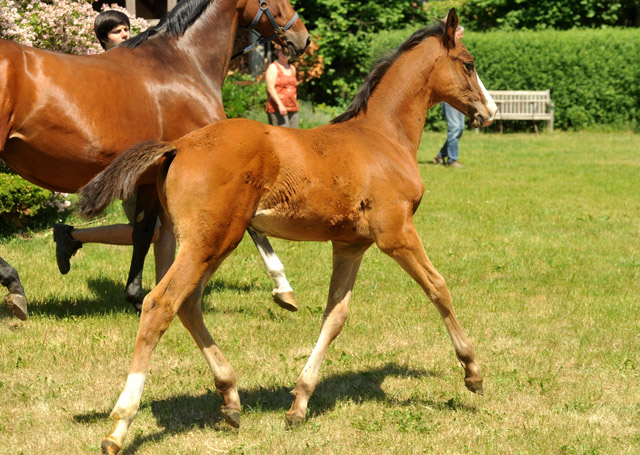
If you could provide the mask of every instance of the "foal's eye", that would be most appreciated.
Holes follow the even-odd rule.
[[[474,63],[472,62],[465,62],[464,65],[466,70],[470,72],[474,70]]]

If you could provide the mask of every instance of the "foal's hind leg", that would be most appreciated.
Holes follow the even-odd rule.
[[[0,283],[8,289],[10,293],[5,296],[5,300],[11,312],[17,317],[22,320],[26,320],[28,315],[27,305],[27,301],[23,287],[20,282],[18,272],[0,257]]]
[[[178,315],[184,325],[190,333],[203,354],[214,376],[216,389],[222,396],[225,403],[222,408],[222,413],[227,423],[235,428],[239,428],[241,410],[240,401],[237,389],[235,373],[218,347],[205,325],[201,309],[201,300],[204,287],[213,273],[219,265],[215,265],[202,281],[198,289],[185,303],[178,311]]]
[[[431,263],[424,249],[414,226],[408,222],[403,228],[380,236],[376,241],[381,250],[397,261],[420,285],[439,311],[454,345],[455,352],[465,371],[465,385],[471,391],[483,395],[482,377],[475,361],[475,353],[472,345],[461,326],[454,312],[451,302],[451,296],[443,278]]]
[[[286,415],[286,420],[291,425],[301,424],[306,417],[307,404],[317,384],[319,369],[328,348],[331,343],[339,334],[347,318],[350,300],[357,273],[363,256],[371,244],[359,245],[349,245],[333,242],[333,271],[330,285],[328,301],[324,314],[320,335],[311,355],[298,379],[293,392],[295,399],[290,409]]]
[[[204,255],[209,253],[198,248],[190,248],[186,246],[181,249],[176,261],[161,282],[145,297],[133,355],[125,387],[110,415],[114,422],[110,433],[103,439],[102,448],[104,454],[116,454],[121,448],[131,423],[137,413],[144,384],[149,368],[151,356],[160,339],[185,301],[199,299],[201,294],[201,285],[203,277],[211,267]]]
[[[266,236],[260,234],[249,228],[247,230],[252,238],[266,267],[268,276],[273,280],[276,287],[272,292],[273,299],[279,306],[290,311],[297,311],[298,307],[291,287],[285,275],[283,264],[281,262],[271,246]]]

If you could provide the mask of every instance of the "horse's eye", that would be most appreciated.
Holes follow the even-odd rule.
[[[472,62],[465,62],[464,65],[466,70],[470,72],[474,70],[474,63]]]

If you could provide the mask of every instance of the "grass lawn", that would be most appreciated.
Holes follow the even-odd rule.
[[[485,378],[485,396],[476,396],[467,391],[451,343],[439,315],[416,284],[394,262],[373,247],[364,257],[346,326],[327,354],[305,425],[292,431],[285,428],[284,414],[292,402],[290,392],[317,338],[329,283],[331,245],[272,241],[298,297],[300,312],[289,314],[271,302],[271,285],[248,236],[212,279],[203,301],[206,324],[237,373],[243,413],[241,430],[228,429],[220,414],[221,401],[203,356],[177,320],[156,348],[138,416],[125,443],[123,454],[370,454],[535,454],[582,455],[640,454],[640,135],[622,133],[476,134],[467,131],[461,141],[462,170],[430,165],[445,135],[425,133],[418,157],[426,193],[414,220],[432,262],[446,278],[459,319],[473,343]],[[62,277],[56,269],[51,232],[41,232],[27,238],[4,239],[0,245],[0,255],[18,269],[30,301],[30,319],[22,323],[0,306],[0,454],[98,454],[101,439],[111,426],[108,415],[124,385],[139,320],[122,298],[131,249],[86,244],[72,260],[71,273]],[[146,288],[153,286],[153,261],[148,257],[145,272]],[[115,206],[106,214],[107,223],[123,219]]]

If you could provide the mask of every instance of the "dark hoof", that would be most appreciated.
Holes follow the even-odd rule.
[[[73,228],[73,226],[58,223],[54,225],[53,231],[53,237],[56,244],[56,259],[59,270],[62,275],[67,274],[70,269],[70,259],[82,246],[82,242],[73,239],[71,235]]]
[[[116,455],[120,452],[120,447],[114,442],[108,439],[104,439],[101,446],[102,448],[102,454],[105,455]]]
[[[142,308],[142,301],[135,301],[131,303],[134,310],[137,314],[141,314]]]
[[[296,428],[301,426],[305,422],[305,418],[293,413],[287,413],[285,417],[285,420],[288,428]]]
[[[240,427],[240,421],[241,411],[236,409],[230,409],[223,406],[221,411],[224,418],[227,423],[232,427],[236,429]]]
[[[28,316],[27,303],[26,296],[19,294],[9,294],[5,296],[5,300],[12,314],[22,321],[26,320]]]
[[[465,380],[465,386],[466,386],[468,390],[481,396],[485,395],[484,394],[483,388],[483,384],[482,380],[473,382]]]
[[[132,293],[125,291],[125,300],[131,304],[136,312],[140,314],[142,309],[144,298],[144,294],[140,289],[140,292]]]
[[[298,310],[297,302],[296,301],[293,292],[290,291],[286,292],[277,292],[273,294],[273,298],[276,304],[282,308],[294,312]]]

